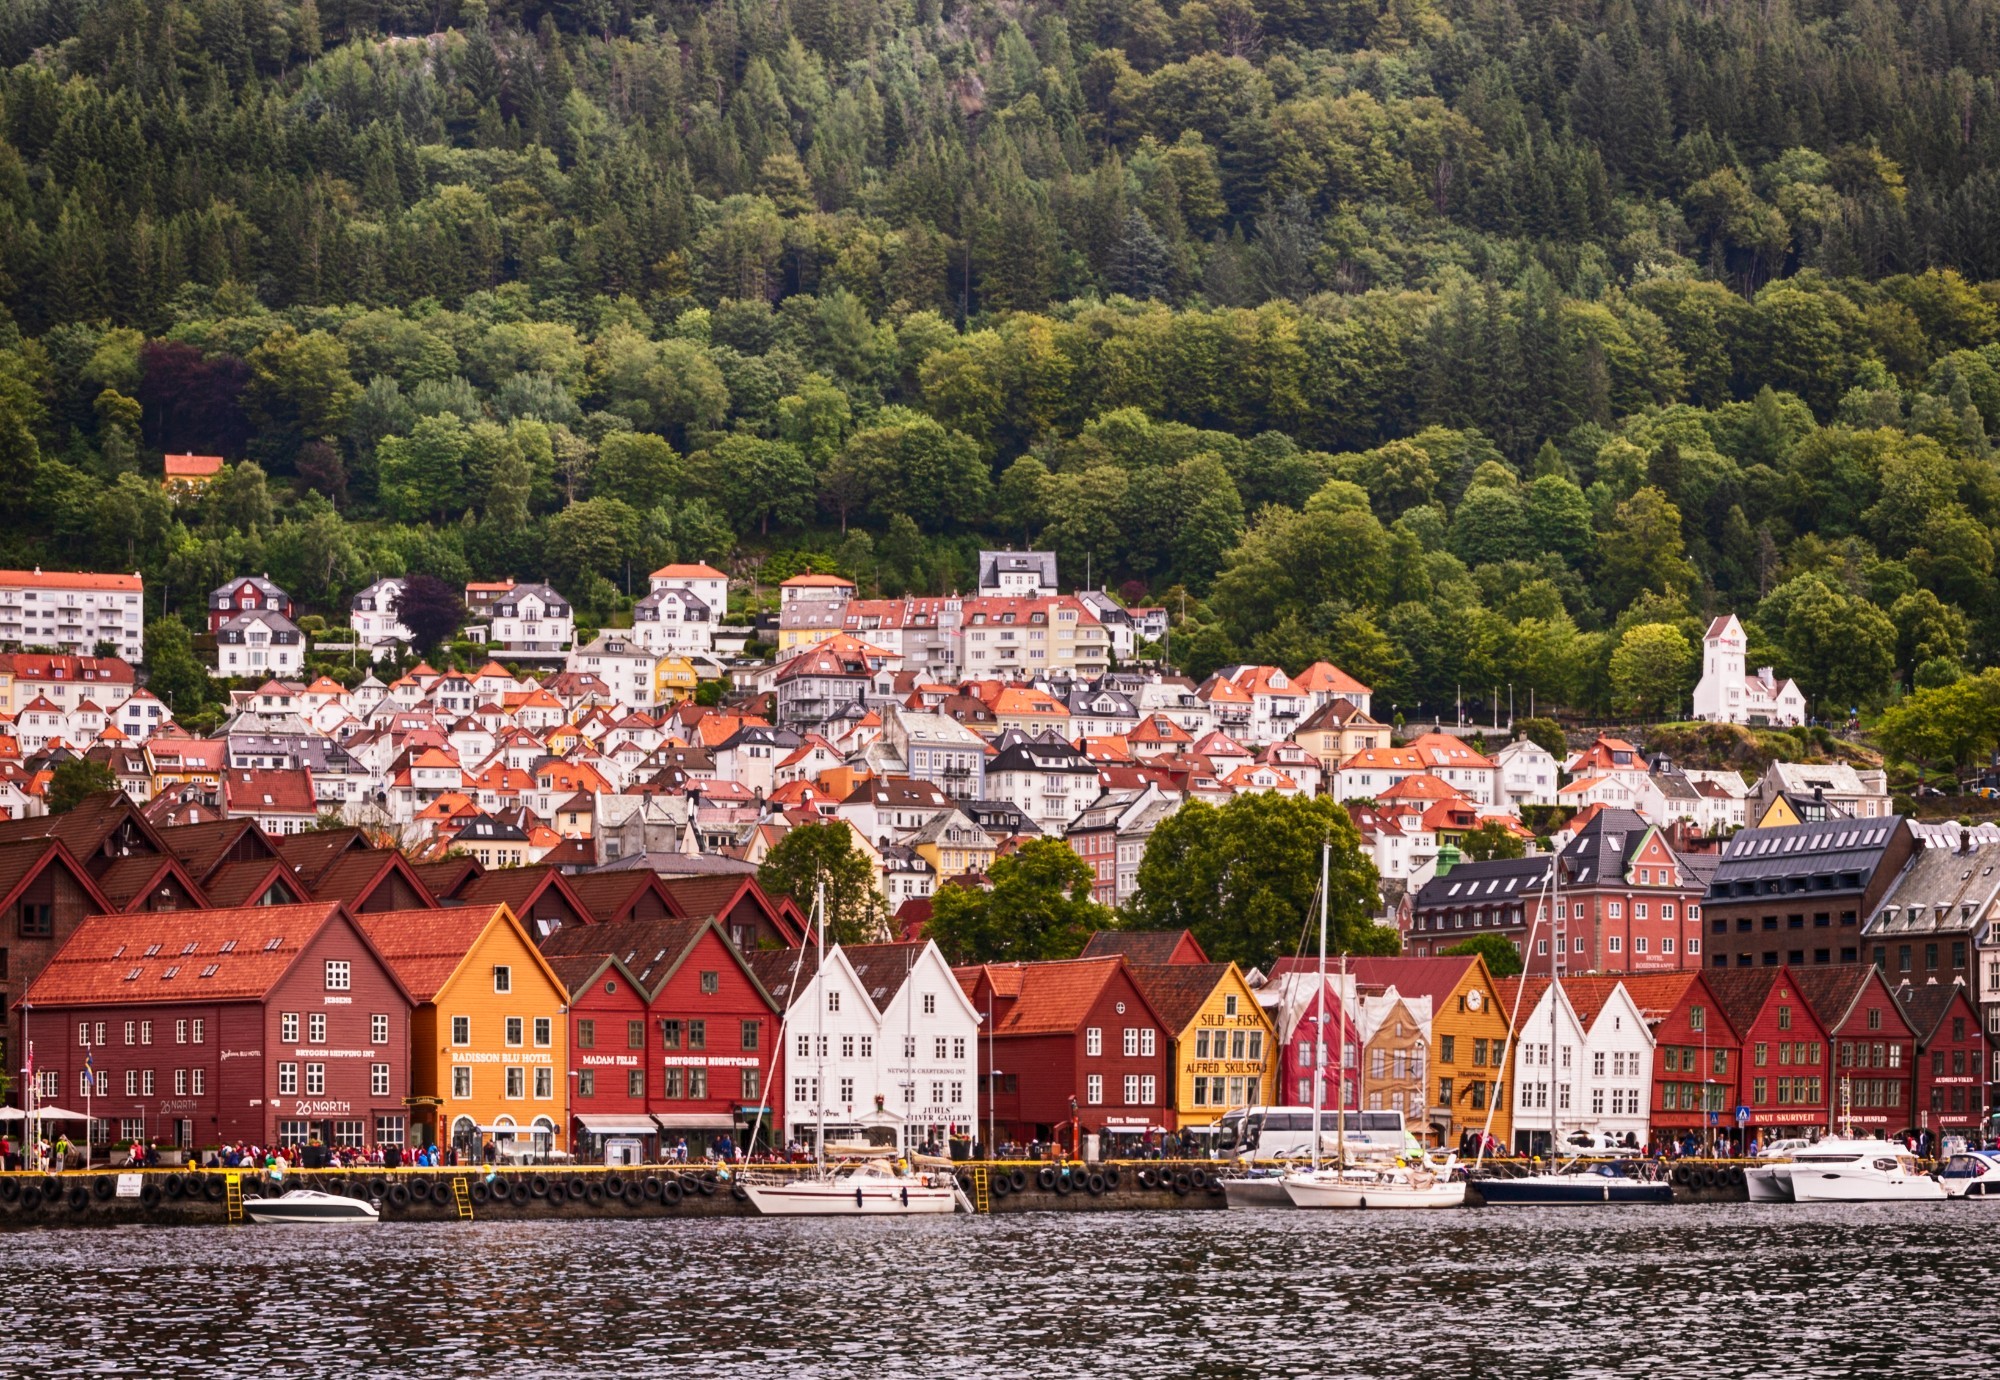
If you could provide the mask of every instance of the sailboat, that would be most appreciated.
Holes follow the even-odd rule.
[[[1672,1184],[1637,1178],[1624,1161],[1587,1166],[1576,1159],[1547,1171],[1514,1178],[1480,1178],[1478,1184],[1484,1203],[1495,1206],[1543,1206],[1609,1204],[1672,1204]],[[1551,1161],[1560,1142],[1558,1116],[1561,1099],[1558,1085],[1561,1045],[1558,1021],[1561,1002],[1561,978],[1557,963],[1567,936],[1556,926],[1562,865],[1560,850],[1551,858],[1550,880],[1542,895],[1553,937],[1550,968],[1549,1125]],[[1504,1075],[1527,985],[1524,966],[1522,986],[1516,997],[1499,1063]],[[1497,1097],[1490,1099],[1485,1133],[1489,1133]],[[1524,959],[1532,940],[1532,929],[1524,944]],[[1538,914],[1536,928],[1543,922]]]
[[[1346,1064],[1345,1015],[1337,1037],[1340,1096],[1337,1109],[1336,1158],[1331,1168],[1320,1165],[1320,1121],[1328,1044],[1325,1038],[1327,1009],[1326,978],[1327,921],[1330,843],[1323,844],[1317,998],[1318,1002],[1312,1159],[1309,1170],[1285,1174],[1281,1184],[1292,1205],[1299,1208],[1382,1209],[1455,1208],[1463,1203],[1467,1185],[1454,1177],[1455,1157],[1448,1154],[1440,1163],[1425,1155],[1412,1162],[1406,1157],[1350,1163],[1346,1154]],[[1346,992],[1346,954],[1341,953],[1341,991]]]
[[[812,921],[816,939],[820,982],[814,989],[815,1021],[815,1103],[814,1168],[798,1174],[746,1174],[741,1181],[749,1199],[762,1215],[857,1216],[952,1214],[963,1197],[947,1159],[912,1155],[906,1165],[899,1161],[899,1147],[837,1144],[830,1160],[825,1135],[825,1011],[825,902],[823,885],[816,890]],[[785,1029],[781,1025],[778,1048],[784,1049]]]

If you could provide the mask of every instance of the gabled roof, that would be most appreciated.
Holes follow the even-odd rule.
[[[314,899],[284,862],[277,858],[224,862],[212,872],[201,888],[212,906],[233,908],[252,905],[274,887],[282,888],[293,903],[303,903]]]
[[[315,888],[320,878],[344,855],[352,851],[367,851],[371,847],[364,831],[357,827],[350,826],[337,829],[312,831],[276,838],[271,841],[279,854],[309,888]]]
[[[254,820],[249,818],[226,818],[210,822],[159,828],[159,836],[197,881],[204,883],[227,862],[231,854],[240,850],[274,861],[279,857],[278,851]]]
[[[100,889],[91,875],[59,839],[28,839],[0,844],[0,914],[14,904],[25,887],[51,865],[64,868],[85,891],[94,913],[109,913],[118,909]]]
[[[409,991],[415,1003],[435,1001],[485,935],[495,924],[513,928],[535,965],[543,971],[565,1002],[569,995],[508,907],[496,905],[388,911],[358,916],[357,921]]]
[[[1405,995],[1430,996],[1437,1011],[1444,1011],[1443,1002],[1468,980],[1469,969],[1484,970],[1484,960],[1476,955],[1435,957],[1350,957],[1347,961],[1347,971],[1358,983],[1394,987]]]
[[[1797,992],[1796,974],[1787,967],[1760,967],[1750,969],[1712,969],[1704,971],[1704,979],[1722,1007],[1732,1026],[1746,1038],[1778,983],[1783,980],[1790,991]],[[1800,1002],[1818,1022],[1801,993]]]
[[[757,974],[711,920],[674,917],[618,921],[598,925],[566,927],[549,936],[544,942],[549,955],[608,954],[620,958],[650,996],[655,996],[705,935],[713,934],[724,950],[736,959],[762,995],[770,999],[757,979]],[[774,1012],[783,1009],[773,1002]]]
[[[518,917],[532,918],[537,902],[547,893],[554,890],[583,923],[588,923],[592,917],[591,910],[571,887],[570,882],[557,867],[544,863],[530,866],[498,869],[484,873],[467,882],[455,899],[470,905],[506,904]]]
[[[1914,1032],[1920,1045],[1927,1045],[1934,1039],[1943,1020],[1955,1003],[1963,997],[1970,1006],[1970,997],[1962,981],[1956,980],[1950,983],[1931,982],[1921,985],[1904,982],[1891,990],[1906,1022]],[[1975,1022],[1978,1014],[1975,1008],[1973,1015]]]
[[[926,942],[841,945],[841,951],[878,1011],[886,1011],[902,988],[928,946]]]
[[[998,1021],[997,1035],[1075,1034],[1103,991],[1127,966],[1121,957],[1015,964],[988,964],[988,970],[1013,968],[1019,977],[1019,993],[1008,1013]],[[1145,1002],[1143,991],[1138,993],[1141,1001]]]
[[[96,874],[98,886],[119,910],[140,909],[158,893],[169,894],[177,888],[198,907],[209,907],[210,900],[172,855],[134,854],[116,860]]]
[[[412,870],[429,893],[440,901],[455,899],[463,889],[482,876],[485,870],[476,859],[461,854],[432,862],[412,865]]]
[[[340,900],[358,911],[392,875],[400,875],[415,893],[431,907],[437,904],[403,855],[395,849],[371,849],[346,852],[321,874],[312,885],[313,895],[319,899]]]
[[[1080,954],[1086,959],[1121,955],[1134,965],[1155,966],[1182,963],[1206,964],[1210,961],[1202,947],[1189,930],[1181,929],[1156,931],[1100,930],[1093,933]]]
[[[88,1005],[247,1000],[262,998],[278,983],[323,929],[348,917],[336,903],[317,902],[293,906],[154,912],[97,916],[86,920],[35,980],[23,1000],[30,1006]],[[391,979],[406,996],[407,990],[391,968]],[[363,942],[373,949],[372,941],[357,927]]]
[[[597,871],[578,874],[567,879],[571,892],[583,906],[586,915],[600,925],[621,920],[642,895],[649,891],[657,894],[662,900],[668,913],[676,917],[685,915],[681,906],[656,873],[645,869],[634,868],[614,871]]]
[[[1133,964],[1130,969],[1134,982],[1162,1020],[1164,1027],[1170,1034],[1178,1035],[1188,1029],[1204,1004],[1229,974],[1233,965],[1228,963],[1204,963],[1200,964]]]

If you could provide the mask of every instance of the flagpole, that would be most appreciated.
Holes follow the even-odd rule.
[[[86,1161],[84,1167],[87,1171],[90,1167],[91,1149],[91,1136],[94,1125],[93,1107],[94,1079],[94,1049],[87,1051],[85,1063],[86,1079],[86,1124],[84,1140]]]

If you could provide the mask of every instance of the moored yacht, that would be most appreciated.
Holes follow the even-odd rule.
[[[357,1199],[310,1189],[294,1189],[274,1198],[247,1197],[243,1201],[243,1212],[254,1224],[369,1224],[379,1221],[379,1211],[373,1204]]]
[[[2000,1152],[1986,1151],[1964,1151],[1952,1156],[1938,1175],[1949,1196],[1974,1201],[2000,1201]]]
[[[741,1182],[751,1203],[764,1215],[811,1215],[834,1216],[947,1214],[954,1212],[960,1194],[949,1168],[907,1172],[889,1162],[887,1148],[881,1155],[859,1158],[795,1176],[745,1176]]]
[[[1436,1209],[1462,1206],[1466,1195],[1466,1181],[1455,1177],[1456,1157],[1447,1153],[1441,1161],[1426,1156],[1414,1161],[1365,1161],[1340,1168],[1329,1167],[1315,1172],[1297,1172],[1284,1176],[1283,1187],[1293,1205],[1299,1208],[1360,1209]]]
[[[1881,1139],[1828,1138],[1795,1152],[1791,1160],[1771,1167],[1796,1202],[1863,1201],[1942,1201],[1951,1195],[1937,1178],[1923,1173],[1916,1160],[1904,1147]]]
[[[1628,1163],[1614,1162],[1588,1166],[1576,1165],[1521,1177],[1480,1179],[1477,1186],[1484,1201],[1491,1206],[1548,1206],[1614,1204],[1672,1204],[1672,1184],[1638,1177]]]

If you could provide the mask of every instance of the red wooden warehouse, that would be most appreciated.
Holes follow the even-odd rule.
[[[991,1073],[982,1076],[982,1124],[1002,1141],[1069,1139],[1079,1121],[1082,1133],[1118,1136],[1121,1150],[1139,1137],[1175,1129],[1170,1033],[1145,999],[1122,957],[1017,964],[992,964],[956,970],[962,987],[987,1023]]]
[[[1829,1124],[1844,1132],[1850,1125],[1857,1133],[1889,1135],[1914,1125],[1910,1080],[1916,1064],[1916,1034],[1877,967],[1814,968],[1793,974],[1829,1037],[1833,1053],[1831,1079],[1828,1090]]]
[[[410,996],[342,905],[324,903],[93,917],[82,924],[31,985],[21,1004],[41,1101],[88,1113],[102,1123],[101,1139],[160,1139],[196,1149],[225,1143],[402,1145],[407,1115]]]
[[[1655,1042],[1650,1121],[1655,1144],[1679,1143],[1692,1133],[1702,1150],[1711,1151],[1719,1134],[1733,1133],[1743,1046],[1717,998],[1701,972],[1627,976],[1622,982],[1649,1026]]]
[[[641,1054],[645,1096],[643,1111],[657,1123],[663,1147],[685,1139],[693,1156],[726,1137],[740,1149],[762,1113],[760,1141],[768,1143],[773,1125],[765,1109],[770,1088],[781,1085],[783,1052],[777,1045],[782,1013],[714,920],[664,916],[560,928],[542,942],[549,958],[600,955],[617,957],[646,996],[643,1031],[630,1030],[631,1016],[599,1018],[586,1009],[571,1012],[578,1084],[590,1053]],[[578,1130],[589,1131],[585,1116],[629,1113],[630,1089],[620,1095],[617,1078],[599,1077],[591,1097],[576,1088],[572,1107]],[[579,1021],[601,1020],[587,1046]],[[607,1008],[630,1009],[615,993],[602,993]]]
[[[1979,1018],[1962,982],[1903,984],[1894,989],[1898,1002],[1918,1041],[1914,1070],[1911,1125],[1920,1130],[1961,1134],[1976,1130],[1982,1120],[1983,1067],[1989,1050]]]
[[[1801,1137],[1827,1129],[1833,1076],[1828,1038],[1787,965],[1773,968],[1710,969],[1703,975],[1732,1026],[1740,1033],[1742,1050],[1731,1118],[1734,1124],[1736,1108],[1744,1111],[1738,1149],[1753,1136],[1766,1143],[1779,1137]]]

